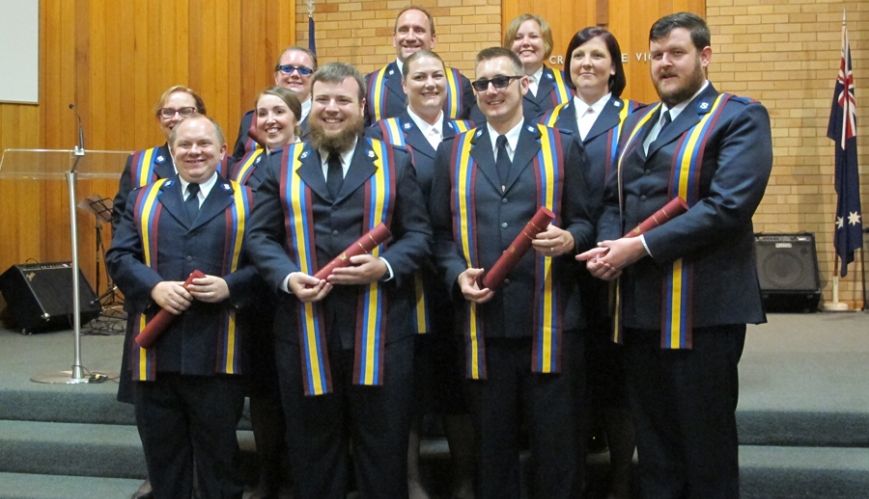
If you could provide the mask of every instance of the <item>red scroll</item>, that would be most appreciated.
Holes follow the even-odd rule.
[[[487,272],[482,276],[481,283],[482,287],[494,290],[499,287],[507,276],[531,246],[532,240],[541,232],[545,231],[547,227],[555,218],[554,213],[548,209],[541,206],[503,253]]]
[[[679,197],[672,199],[662,207],[626,234],[624,237],[635,237],[663,224],[675,217],[687,211],[688,207],[687,202]]]
[[[375,247],[389,240],[392,236],[390,231],[385,224],[380,223],[370,231],[363,235],[349,246],[339,255],[318,271],[314,276],[319,279],[324,279],[330,275],[334,269],[350,265],[350,258],[358,255],[370,253]]]
[[[165,309],[161,309],[146,325],[144,329],[135,337],[135,341],[141,348],[149,348],[171,323],[174,319],[175,315]],[[185,281],[183,285],[186,290],[189,287],[194,279],[205,277],[204,273],[198,270],[193,270]]]

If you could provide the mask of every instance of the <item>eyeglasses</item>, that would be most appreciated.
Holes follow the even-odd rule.
[[[160,108],[158,112],[159,116],[163,118],[171,118],[178,114],[183,117],[187,117],[191,116],[197,112],[196,107],[183,107],[179,108]]]
[[[275,71],[279,71],[284,74],[291,75],[294,71],[298,72],[300,76],[310,76],[314,71],[313,69],[305,66],[298,66],[287,64],[282,65],[275,65]]]
[[[480,92],[486,91],[491,83],[495,89],[505,89],[514,79],[520,79],[524,76],[519,75],[517,76],[511,76],[499,75],[489,79],[478,79],[470,83],[474,89]]]

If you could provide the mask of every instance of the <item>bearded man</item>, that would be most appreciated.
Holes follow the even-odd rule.
[[[252,257],[265,280],[279,295],[275,322],[275,348],[283,408],[285,412],[289,458],[295,479],[295,497],[344,498],[347,492],[347,454],[352,441],[356,484],[362,497],[407,498],[406,456],[412,386],[414,339],[414,273],[429,254],[431,231],[426,209],[407,151],[363,136],[364,80],[354,67],[338,62],[321,67],[312,78],[311,130],[306,142],[288,146],[278,163],[272,163],[256,195],[248,236]],[[370,253],[351,257],[348,265],[321,279],[313,275],[381,221],[390,228],[393,239]]]

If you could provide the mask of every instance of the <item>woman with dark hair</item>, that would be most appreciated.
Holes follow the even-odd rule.
[[[626,83],[619,45],[615,37],[603,27],[587,27],[576,33],[569,42],[566,50],[565,79],[574,92],[572,101],[556,107],[541,118],[542,123],[571,131],[581,139],[587,155],[590,171],[587,177],[591,199],[588,206],[595,211],[594,220],[601,207],[606,179],[616,166],[616,152],[622,125],[626,117],[642,105],[620,97]],[[584,306],[589,322],[589,333],[587,343],[587,375],[590,400],[590,424],[585,426],[596,436],[606,436],[610,451],[611,467],[610,498],[630,498],[630,476],[634,439],[621,365],[621,351],[610,339],[611,327],[609,313],[607,283],[593,278],[583,269],[580,278]]]
[[[252,316],[251,357],[255,361],[251,363],[249,396],[251,421],[256,445],[259,468],[259,482],[255,491],[250,495],[251,499],[274,497],[283,497],[289,494],[290,480],[286,460],[286,444],[284,416],[282,411],[274,353],[273,321],[275,304],[271,293],[264,284],[257,288],[257,297],[254,301]],[[283,87],[275,86],[262,91],[256,99],[248,134],[259,146],[246,151],[244,155],[229,167],[229,178],[256,191],[262,182],[269,163],[277,163],[281,160],[284,147],[299,140],[299,118],[301,114],[301,103],[293,92]]]

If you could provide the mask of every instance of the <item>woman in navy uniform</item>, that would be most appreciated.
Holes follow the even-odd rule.
[[[585,27],[572,37],[565,52],[568,58],[565,70],[565,76],[574,93],[572,100],[555,107],[540,119],[545,124],[572,131],[581,139],[588,157],[590,208],[597,213],[601,210],[605,180],[614,167],[617,148],[624,120],[640,106],[637,102],[621,98],[626,82],[618,41],[609,31],[600,27]],[[608,285],[581,269],[579,278],[583,291],[583,302],[589,321],[589,333],[587,337],[587,374],[591,414],[589,428],[593,437],[601,438],[605,435],[611,460],[610,493],[613,498],[630,498],[630,474],[634,443],[633,432],[620,362],[621,349],[611,341],[611,324],[608,306]]]
[[[253,317],[251,347],[252,357],[257,361],[252,363],[249,394],[251,419],[260,469],[259,484],[250,499],[274,497],[288,489],[289,474],[285,467],[286,455],[285,427],[275,365],[273,323],[275,302],[274,295],[262,282],[253,305]],[[284,146],[298,141],[301,105],[295,94],[287,88],[276,86],[265,90],[258,95],[252,115],[256,132],[251,139],[258,142],[259,147],[253,147],[229,168],[229,178],[256,191],[265,177],[269,163],[280,161]]]
[[[411,496],[417,498],[428,497],[420,481],[418,462],[419,458],[420,429],[423,415],[430,414],[443,415],[443,422],[453,464],[451,489],[452,497],[465,498],[472,494],[473,456],[473,430],[461,392],[461,358],[462,348],[459,337],[454,334],[453,315],[449,296],[438,275],[433,262],[427,262],[417,276],[417,327],[419,335],[416,339],[414,375],[416,400],[408,453],[408,484]],[[447,95],[446,65],[440,56],[432,51],[421,49],[407,57],[401,84],[407,97],[407,108],[399,115],[378,121],[367,130],[367,135],[409,149],[417,178],[426,203],[429,199],[434,173],[434,160],[437,148],[441,142],[471,128],[473,124],[466,120],[451,120],[443,110]]]

